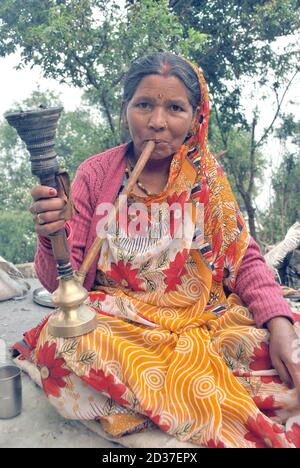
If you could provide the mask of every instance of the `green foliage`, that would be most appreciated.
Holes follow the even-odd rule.
[[[226,137],[227,141],[227,152],[221,157],[220,162],[230,182],[239,205],[246,216],[247,214],[247,207],[245,203],[245,197],[249,189],[251,175],[254,170],[253,176],[255,177],[256,183],[253,188],[252,194],[254,198],[258,193],[260,184],[263,178],[263,173],[265,166],[265,160],[262,151],[257,149],[255,152],[255,165],[254,169],[251,166],[250,152],[251,150],[251,132],[233,125],[228,132]],[[216,120],[216,114],[212,112],[210,123],[209,141],[212,152],[216,154],[224,149],[224,144],[220,130]]]
[[[274,40],[274,38],[288,35],[292,31],[296,31],[299,27],[299,10],[300,4],[298,0],[270,0],[257,2],[258,3],[255,8],[255,17],[257,24],[257,29],[259,32],[262,40],[270,41]]]
[[[295,121],[293,116],[289,115],[283,116],[282,124],[277,131],[277,136],[282,145],[286,148],[282,161],[274,171],[272,178],[273,197],[270,201],[269,209],[261,215],[262,232],[261,236],[266,243],[275,243],[281,240],[285,236],[286,232],[291,225],[300,220],[299,190],[300,184],[300,121]]]
[[[0,210],[0,255],[2,256],[7,260],[16,264],[33,261],[36,241],[36,236],[33,229],[32,217],[29,212],[14,210],[6,211]]]
[[[275,134],[278,139],[284,144],[290,137],[292,143],[300,148],[300,121],[295,121],[295,116],[292,114],[282,114],[282,120],[281,125],[277,128]]]
[[[87,109],[81,108],[71,112],[64,112],[59,121],[56,142],[56,151],[60,158],[61,166],[67,169],[72,179],[78,167],[87,157],[100,153],[111,146],[110,139],[110,133],[107,127],[98,122],[90,116],[93,109]]]
[[[285,233],[288,227],[295,222],[300,219],[299,193],[300,181],[300,155],[297,155],[288,153],[285,156],[283,161],[280,165],[273,179],[273,186],[276,197],[276,201],[282,210],[283,220],[282,225]]]
[[[246,124],[240,104],[240,79],[245,76],[251,77],[256,81],[263,80],[271,87],[274,82],[285,83],[289,71],[297,68],[299,61],[299,43],[289,46],[287,44],[283,53],[278,53],[278,48],[273,44],[275,40],[284,36],[291,36],[299,32],[300,24],[300,5],[298,0],[274,0],[270,1],[258,0],[247,1],[243,0],[216,0],[212,1],[200,0],[171,0],[170,4],[180,20],[186,35],[189,28],[206,34],[206,40],[201,49],[192,48],[192,57],[203,69],[208,82],[216,104],[222,116],[222,128],[230,128],[231,124],[240,123]],[[273,71],[272,76],[267,73]],[[227,82],[231,84],[230,89]]]
[[[30,169],[29,158],[26,153],[25,145],[20,141],[14,129],[4,122],[0,127],[0,171],[1,175],[0,196],[1,210],[14,209],[23,210],[28,208],[30,201],[29,187],[34,185],[34,181],[31,176]]]
[[[17,45],[21,47],[22,55],[22,64],[40,65],[46,77],[51,77],[62,82],[70,82],[74,85],[86,89],[89,102],[98,107],[108,126],[111,145],[120,142],[119,121],[121,98],[121,82],[130,63],[138,57],[152,51],[161,50],[170,50],[189,53],[193,46],[199,49],[206,36],[190,28],[184,40],[182,27],[176,15],[170,11],[167,0],[145,0],[129,6],[126,11],[122,11],[117,1],[82,0],[62,1],[44,1],[4,0],[0,7],[0,17],[2,24],[0,35],[0,55],[5,55],[15,50]]]
[[[273,244],[282,240],[290,226],[300,219],[299,193],[300,181],[300,155],[287,153],[282,162],[276,171],[273,176],[272,184],[274,192],[274,196],[267,211],[261,215],[262,230],[261,234],[261,238],[267,243]]]

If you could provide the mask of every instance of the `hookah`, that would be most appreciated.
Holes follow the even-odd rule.
[[[52,293],[52,300],[57,310],[52,314],[48,322],[49,332],[52,336],[67,338],[80,336],[91,332],[97,328],[96,314],[93,308],[84,303],[88,296],[88,291],[83,287],[84,279],[99,251],[105,238],[97,237],[89,250],[78,271],[74,273],[70,260],[70,252],[65,229],[63,228],[49,236],[56,265],[59,283],[58,288]],[[55,137],[58,121],[63,110],[62,106],[45,108],[42,107],[34,110],[6,114],[5,117],[9,124],[16,129],[19,136],[25,143],[30,155],[31,173],[39,178],[41,184],[57,189],[59,196],[64,187],[61,176],[62,172],[67,175],[59,166],[55,149]],[[120,195],[128,195],[132,190],[146,164],[150,157],[155,145],[154,141],[149,141],[145,147],[132,173]],[[115,201],[115,210],[111,211],[106,224],[106,230],[108,230],[117,212],[121,207],[119,202]],[[70,204],[68,202],[69,220],[71,216]]]

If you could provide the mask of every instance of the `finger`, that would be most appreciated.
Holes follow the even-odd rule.
[[[65,221],[63,220],[59,221],[57,221],[52,223],[48,223],[43,225],[39,225],[37,223],[35,229],[37,234],[42,236],[46,237],[56,232],[65,227]]]
[[[54,222],[65,219],[64,214],[60,211],[62,210],[57,210],[55,211],[49,211],[36,214],[33,218],[36,223],[40,225],[44,225],[45,224]]]
[[[45,199],[55,197],[57,196],[57,192],[56,189],[50,188],[52,187],[38,185],[40,186],[34,186],[31,191],[31,194],[32,198],[36,201],[41,199]]]
[[[42,225],[45,224],[45,223],[41,217],[41,215],[39,214],[35,214],[33,217],[34,222],[38,225]]]
[[[300,402],[300,365],[298,364],[290,363],[290,362],[286,364],[287,367],[293,383],[297,391],[299,400]]]
[[[29,212],[32,214],[36,214],[36,207],[34,202],[29,208]]]
[[[287,387],[292,388],[293,386],[293,382],[288,370],[284,363],[279,359],[273,359],[272,362],[274,367],[277,371],[281,380]]]
[[[64,209],[66,205],[66,202],[60,198],[56,197],[51,199],[45,200],[40,200],[35,202],[30,208],[31,213],[35,214],[42,213],[50,211],[60,211]]]

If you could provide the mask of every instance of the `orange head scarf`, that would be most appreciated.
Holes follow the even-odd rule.
[[[250,239],[246,225],[226,176],[220,166],[211,153],[208,146],[208,127],[210,106],[208,89],[203,75],[198,67],[187,61],[193,68],[199,79],[201,98],[195,118],[194,126],[191,133],[179,149],[173,158],[180,163],[171,165],[172,180],[179,173],[182,162],[186,157],[190,159],[197,171],[196,185],[192,190],[193,201],[202,203],[204,207],[204,230],[206,247],[203,256],[210,266],[213,274],[213,284],[221,286],[222,282],[232,290],[235,284],[237,273]]]

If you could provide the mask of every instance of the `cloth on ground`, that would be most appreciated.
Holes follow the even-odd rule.
[[[0,301],[3,301],[14,298],[19,299],[23,298],[27,293],[31,286],[23,279],[22,275],[18,269],[11,263],[7,262],[4,258],[0,256]]]

